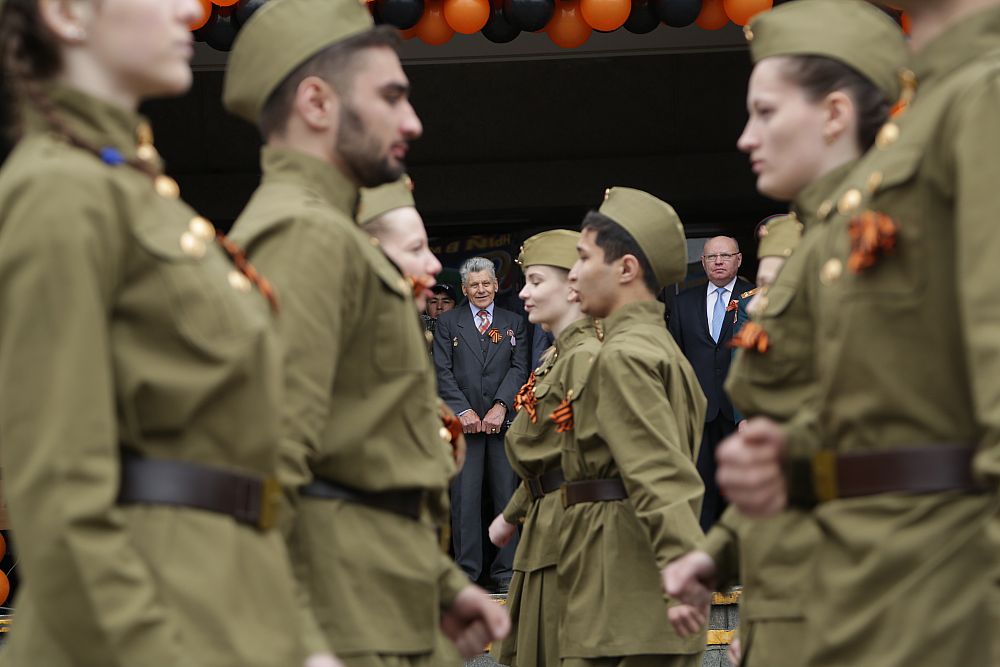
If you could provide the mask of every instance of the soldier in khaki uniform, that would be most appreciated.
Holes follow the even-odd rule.
[[[467,656],[506,632],[507,616],[440,551],[434,527],[442,519],[440,499],[454,470],[449,439],[438,418],[433,372],[416,318],[410,283],[355,221],[360,186],[374,187],[400,178],[408,142],[420,136],[421,125],[408,100],[408,83],[394,49],[399,37],[393,28],[373,28],[368,10],[353,0],[277,0],[262,7],[243,28],[232,50],[223,96],[228,109],[260,125],[265,138],[262,184],[234,226],[234,237],[245,243],[252,259],[270,275],[285,304],[280,329],[286,352],[286,388],[282,445],[282,479],[299,492],[287,534],[300,585],[305,631],[313,648],[333,647],[346,665],[434,665],[446,662],[435,652],[439,622]]]
[[[507,598],[512,621],[512,633],[499,648],[496,660],[511,667],[559,666],[559,607],[557,570],[562,504],[559,488],[564,480],[560,458],[574,432],[561,426],[558,420],[565,395],[579,392],[601,347],[594,321],[584,316],[572,296],[567,276],[577,257],[578,231],[554,230],[538,234],[525,241],[518,260],[525,274],[525,285],[519,294],[531,322],[554,334],[555,342],[519,393],[514,406],[517,414],[506,436],[505,445],[512,466],[522,480],[506,508],[490,525],[490,538],[498,547],[508,544],[520,522],[524,524],[514,559],[514,573]]]
[[[271,328],[280,308],[271,290],[234,247],[178,199],[178,185],[163,173],[148,124],[135,112],[142,97],[182,94],[191,83],[188,24],[202,11],[194,0],[109,0],[71,5],[33,0],[0,1],[0,38],[6,58],[3,77],[21,96],[23,136],[0,172],[0,382],[0,436],[4,479],[24,580],[16,602],[17,614],[0,663],[17,667],[195,666],[262,667],[303,664],[305,654],[294,619],[293,579],[281,537],[271,526],[278,493],[274,482],[279,434],[280,352]]]
[[[704,631],[682,639],[673,630],[667,616],[692,612],[662,594],[661,573],[670,561],[699,546],[704,538],[697,519],[704,487],[695,467],[706,403],[694,372],[663,325],[665,308],[654,297],[662,285],[679,281],[686,273],[687,257],[683,228],[672,208],[649,194],[628,188],[611,188],[600,209],[584,217],[578,260],[570,274],[584,313],[604,320],[605,340],[586,384],[568,389],[559,415],[563,428],[573,432],[561,459],[566,478],[558,569],[561,601],[560,650],[563,667],[698,665],[705,645]]]
[[[721,452],[721,475],[732,499],[749,514],[767,514],[786,502],[801,503],[809,491],[821,502],[814,512],[823,535],[817,551],[813,593],[806,608],[809,631],[806,652],[809,665],[895,665],[986,664],[995,623],[986,615],[995,558],[985,536],[994,502],[979,491],[970,471],[974,452],[979,451],[979,470],[991,479],[996,476],[996,443],[1000,429],[995,308],[991,282],[995,271],[991,256],[1000,249],[995,220],[1000,194],[991,175],[1000,143],[1000,2],[942,1],[930,12],[924,2],[900,2],[912,15],[912,72],[905,73],[903,98],[870,151],[816,214],[825,221],[826,242],[803,245],[802,289],[808,294],[818,386],[813,406],[784,427],[757,418]]]
[[[801,0],[756,17],[747,30],[755,66],[748,94],[750,118],[739,144],[755,164],[760,192],[776,198],[793,198],[792,215],[772,220],[762,229],[759,251],[762,272],[778,270],[775,283],[764,286],[751,306],[755,319],[733,341],[744,348],[736,357],[726,387],[736,406],[748,416],[762,415],[787,422],[808,404],[815,391],[808,298],[799,289],[803,256],[792,253],[805,227],[807,244],[826,240],[815,211],[874,141],[876,131],[888,117],[891,102],[900,96],[899,74],[909,59],[902,32],[883,12],[866,3],[847,0]],[[776,667],[801,665],[805,598],[811,594],[812,553],[819,533],[809,513],[794,508],[767,520],[750,520],[732,508],[709,534],[705,552],[689,554],[671,566],[675,594],[701,580],[701,597],[718,584],[744,583],[741,601],[741,642],[745,664]]]

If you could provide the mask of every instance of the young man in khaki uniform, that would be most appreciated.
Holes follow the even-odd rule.
[[[766,514],[811,492],[821,501],[815,512],[822,534],[815,565],[814,590],[806,609],[809,631],[806,652],[809,665],[942,665],[989,664],[989,640],[995,627],[987,612],[995,557],[985,535],[994,504],[972,477],[972,459],[978,449],[978,470],[995,479],[1000,420],[1000,376],[993,258],[1000,248],[995,222],[1000,199],[995,179],[1000,130],[1000,1],[900,2],[912,15],[913,70],[904,76],[905,90],[892,119],[880,131],[876,143],[817,215],[827,221],[827,241],[806,248],[803,287],[811,300],[818,390],[814,405],[784,428],[760,418],[720,450],[720,478],[733,501],[749,514]]]
[[[449,443],[439,421],[432,372],[409,283],[354,220],[360,187],[373,187],[401,177],[408,142],[419,137],[422,127],[408,100],[408,83],[394,49],[399,39],[393,29],[373,27],[368,10],[354,0],[275,0],[258,11],[243,29],[233,48],[223,96],[228,109],[261,126],[265,141],[262,184],[234,227],[234,234],[284,297],[280,329],[286,352],[286,393],[284,401],[283,482],[299,491],[288,530],[290,550],[300,583],[306,633],[317,649],[330,646],[348,666],[441,664],[435,653],[439,621],[465,655],[471,655],[507,631],[507,616],[440,551],[435,530],[443,493],[454,470]]]
[[[670,206],[647,193],[627,188],[611,188],[599,211],[589,213],[583,222],[578,259],[570,274],[584,313],[603,320],[605,340],[586,384],[566,392],[560,412],[564,428],[574,431],[561,460],[566,478],[558,569],[562,604],[560,647],[563,667],[698,666],[706,641],[702,631],[682,640],[671,626],[667,616],[691,611],[663,597],[660,574],[670,561],[701,545],[703,535],[697,520],[704,487],[695,465],[707,403],[693,370],[664,326],[664,306],[654,298],[661,286],[679,281],[687,271],[686,241],[680,221]]]

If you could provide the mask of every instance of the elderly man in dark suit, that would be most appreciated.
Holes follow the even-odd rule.
[[[737,242],[731,237],[720,236],[709,239],[705,244],[701,260],[709,282],[683,291],[676,298],[669,320],[669,328],[679,346],[693,367],[708,401],[702,440],[697,465],[706,487],[700,520],[701,526],[706,532],[722,513],[726,504],[715,481],[715,449],[717,444],[736,429],[733,406],[723,389],[733,352],[728,345],[732,337],[736,311],[729,309],[730,303],[755,286],[737,277],[742,258]]]
[[[495,514],[503,509],[516,487],[517,479],[506,457],[503,443],[506,427],[513,415],[514,398],[527,379],[528,350],[523,317],[494,305],[498,284],[494,265],[488,258],[475,257],[465,261],[460,270],[463,292],[469,301],[439,316],[433,347],[440,396],[459,417],[465,430],[468,449],[464,467],[452,486],[452,534],[456,561],[473,581],[477,581],[484,571],[482,508],[483,483],[485,478]],[[497,590],[504,590],[509,583],[516,540],[512,541],[497,554],[490,568],[490,575]]]

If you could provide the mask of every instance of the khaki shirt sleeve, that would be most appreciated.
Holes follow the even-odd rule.
[[[297,221],[257,241],[251,248],[251,259],[257,269],[274,284],[282,307],[278,320],[285,361],[285,381],[282,412],[282,438],[279,450],[279,476],[286,489],[286,500],[281,517],[280,528],[293,554],[297,543],[296,504],[298,499],[297,488],[313,480],[310,463],[319,448],[320,439],[328,418],[331,392],[348,311],[355,306],[352,296],[360,283],[351,268],[358,258],[351,258],[349,242],[334,242],[329,231],[310,221]],[[306,575],[296,571],[296,593],[303,640],[310,653],[320,653],[329,650],[325,636],[313,614],[310,593],[302,584]]]
[[[471,585],[469,578],[453,560],[447,554],[441,553],[441,568],[439,578],[440,607],[446,610],[451,607],[460,592]]]
[[[514,524],[523,523],[532,502],[531,498],[524,484],[519,483],[511,498],[503,511],[503,517],[509,523]]]
[[[971,89],[956,104],[959,114],[952,125],[955,129],[954,141],[948,142],[954,149],[954,165],[947,165],[956,176],[954,202],[957,251],[957,276],[962,326],[965,338],[966,358],[976,415],[985,437],[975,466],[995,486],[1000,478],[1000,300],[996,295],[997,260],[1000,255],[1000,235],[997,230],[1000,213],[1000,190],[997,186],[998,147],[1000,142],[1000,76],[995,74],[983,84]]]
[[[177,633],[163,604],[155,577],[129,540],[123,513],[116,505],[121,470],[110,332],[115,289],[124,272],[124,243],[129,231],[112,226],[118,214],[107,210],[108,193],[69,174],[50,180],[37,179],[6,203],[0,252],[0,386],[6,388],[0,407],[0,435],[7,500],[14,516],[19,553],[31,576],[35,612],[45,626],[67,630],[52,634],[64,643],[64,651],[82,664],[178,666],[193,663],[194,655],[182,660]],[[108,655],[116,657],[114,664],[102,662]],[[58,183],[58,196],[53,196],[53,183]]]
[[[251,261],[275,286],[282,308],[277,322],[284,351],[285,367],[280,468],[283,485],[296,488],[311,481],[310,461],[318,450],[321,437],[328,421],[332,387],[343,340],[348,332],[349,313],[357,311],[356,296],[361,290],[363,278],[357,268],[362,259],[352,252],[353,244],[344,234],[337,235],[331,221],[294,221],[255,242],[251,249]]]
[[[704,551],[714,560],[716,570],[717,586],[720,590],[732,586],[740,581],[740,552],[739,529],[740,522],[744,520],[735,507],[729,506],[706,535]]]
[[[702,546],[703,536],[697,513],[704,491],[704,486],[689,454],[687,443],[682,443],[673,408],[665,393],[663,380],[658,369],[636,355],[605,349],[598,367],[598,402],[596,414],[601,437],[609,446],[639,520],[649,536],[658,567],[662,569],[673,559]]]

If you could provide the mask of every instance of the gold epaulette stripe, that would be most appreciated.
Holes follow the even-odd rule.
[[[726,645],[730,645],[735,635],[735,630],[708,630],[707,633],[706,645],[711,646]]]
[[[713,593],[712,600],[712,605],[729,605],[738,604],[740,598],[741,592],[739,589],[728,593],[718,593],[720,592]]]
[[[740,295],[740,299],[751,297],[755,295],[759,292],[760,288],[761,287],[757,287],[753,289],[745,292]]]

